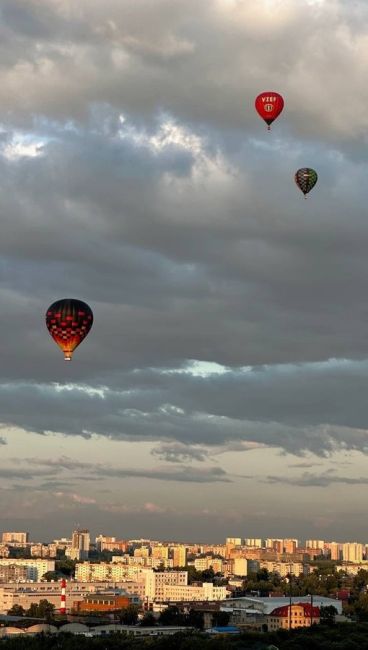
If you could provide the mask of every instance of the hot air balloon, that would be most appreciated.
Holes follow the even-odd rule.
[[[302,168],[297,170],[295,174],[295,181],[300,190],[303,192],[305,198],[307,198],[306,196],[315,185],[318,179],[317,173],[314,169],[310,168]]]
[[[262,93],[258,95],[255,101],[255,107],[258,113],[262,119],[266,122],[268,126],[268,130],[270,130],[270,126],[275,119],[279,116],[282,111],[284,106],[284,102],[283,97],[279,94],[275,92],[271,91],[267,91]]]
[[[93,324],[93,313],[91,309],[85,302],[75,299],[62,299],[51,304],[46,313],[46,325],[51,336],[64,353],[64,360],[71,360],[73,353],[76,348],[88,334]]]

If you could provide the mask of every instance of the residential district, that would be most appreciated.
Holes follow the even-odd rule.
[[[92,542],[88,529],[73,530],[70,538],[55,539],[51,544],[31,541],[28,532],[12,531],[2,532],[0,550],[0,637],[27,633],[68,631],[89,636],[120,630],[135,636],[144,635],[172,634],[189,626],[216,634],[219,630],[234,634],[245,630],[268,631],[307,627],[326,621],[352,621],[368,614],[368,544],[309,539],[302,543],[296,539],[228,537],[223,544],[185,543],[144,539],[123,540],[101,534]]]

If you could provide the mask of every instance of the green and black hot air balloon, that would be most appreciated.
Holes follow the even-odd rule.
[[[295,181],[300,190],[303,192],[305,199],[306,196],[315,185],[318,179],[317,173],[314,169],[310,168],[299,168],[295,174]]]

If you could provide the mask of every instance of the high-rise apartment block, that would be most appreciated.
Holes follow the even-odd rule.
[[[311,549],[317,549],[321,550],[321,553],[324,550],[325,546],[325,541],[323,540],[316,540],[310,539],[312,540],[306,540],[305,543],[305,547]]]
[[[248,572],[248,560],[245,558],[235,558],[233,561],[233,574],[236,576],[243,577],[247,576]]]
[[[341,549],[342,545],[336,542],[331,542],[326,545],[328,550],[330,550],[331,560],[337,561],[341,559]]]
[[[17,544],[21,545],[22,544],[26,545],[28,543],[29,539],[29,533],[27,532],[3,532],[2,535],[2,543],[5,544]]]
[[[156,559],[167,560],[169,556],[169,546],[158,545],[152,547],[152,553],[151,551],[152,558]]]
[[[344,543],[342,549],[342,556],[343,561],[354,562],[362,562],[363,556],[363,544],[355,542],[348,543]]]
[[[185,546],[182,545],[180,546],[173,547],[172,551],[173,555],[173,566],[176,567],[185,567],[187,563],[187,550]]]
[[[88,559],[90,544],[90,535],[89,530],[85,529],[78,529],[72,532],[72,541],[70,550],[68,554],[71,559],[75,559],[79,560]]]
[[[236,537],[230,537],[226,538],[226,545],[239,546],[243,545],[242,544],[242,538]]]
[[[259,548],[262,548],[263,544],[263,540],[260,538],[245,538],[244,543],[247,546]]]
[[[283,553],[283,539],[275,538],[266,538],[265,543],[266,548],[270,548],[279,553]]]

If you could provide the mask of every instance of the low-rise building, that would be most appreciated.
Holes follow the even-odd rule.
[[[313,606],[309,603],[296,603],[275,608],[266,618],[269,631],[274,631],[280,629],[291,629],[310,626],[313,624],[319,624],[320,620],[320,611],[319,607]]]
[[[16,604],[22,606],[25,610],[29,608],[32,603],[38,603],[42,600],[47,600],[54,605],[57,610],[60,606],[61,586],[59,582],[28,583],[19,584],[11,583],[0,585],[0,614],[5,614]],[[138,598],[143,601],[144,595],[144,588],[141,592],[141,596],[137,593],[138,589],[132,583],[80,583],[67,581],[66,586],[66,608],[69,612],[76,601],[83,601],[86,596],[102,591],[113,591],[118,589],[127,594],[129,598]]]
[[[94,594],[88,594],[81,600],[77,600],[73,602],[72,609],[78,613],[101,612],[115,612],[126,608],[130,605],[135,605],[139,606],[141,601],[136,595],[131,595],[121,590],[115,590],[113,591],[100,591]]]

